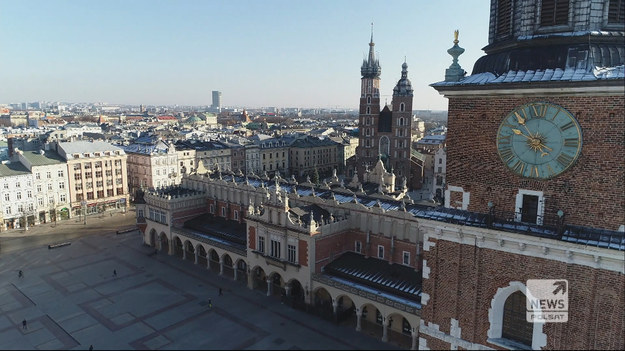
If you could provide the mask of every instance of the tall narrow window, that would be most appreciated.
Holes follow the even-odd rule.
[[[378,258],[383,259],[384,259],[384,246],[380,245],[378,247]]]
[[[503,38],[507,37],[511,34],[512,18],[512,0],[497,0],[496,25],[496,38]]]
[[[265,238],[259,236],[258,239],[258,245],[257,250],[262,253],[266,252],[265,251]]]
[[[290,243],[287,247],[287,257],[288,261],[292,263],[296,263],[296,246],[291,244]]]
[[[517,291],[508,297],[504,305],[502,332],[502,338],[512,340],[531,347],[532,343],[533,329],[533,323],[527,322],[526,317],[526,297],[521,291]]]
[[[608,19],[608,24],[621,24],[625,23],[625,0],[609,0]]]
[[[541,26],[568,25],[569,5],[569,0],[543,0],[542,2],[540,19]]]
[[[275,240],[271,240],[271,250],[270,255],[275,258],[280,258],[281,256],[280,249],[281,251],[281,244],[280,242]]]
[[[400,112],[404,112],[405,110],[405,105],[402,101],[402,103],[400,103],[399,110]]]

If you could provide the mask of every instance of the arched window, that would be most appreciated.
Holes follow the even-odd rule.
[[[404,112],[405,110],[405,105],[402,101],[402,103],[400,103],[399,110],[400,112]]]
[[[488,312],[489,328],[487,334],[489,343],[509,348],[510,344],[517,344],[517,348],[526,347],[524,348],[539,349],[547,345],[547,338],[543,330],[544,323],[539,322],[529,323],[526,320],[526,285],[517,281],[513,281],[507,286],[498,289],[491,301],[491,306]]]
[[[399,126],[403,126],[404,124],[404,118],[402,117],[401,116],[398,120],[398,124]]]
[[[502,332],[502,338],[512,340],[531,347],[532,343],[533,323],[527,322],[526,317],[526,296],[520,291],[516,291],[507,298],[504,306]]]
[[[369,95],[367,98],[367,104],[370,104],[371,102],[371,98]]]

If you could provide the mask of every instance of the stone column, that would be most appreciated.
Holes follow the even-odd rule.
[[[220,257],[219,266],[220,264],[219,271],[219,275],[223,275],[224,269],[224,261],[223,257]]]
[[[357,320],[356,318],[357,323],[356,327],[356,331],[360,331],[362,330],[361,326],[362,312],[360,309],[356,309],[356,314]]]
[[[254,281],[252,272],[249,271],[249,267],[248,269],[247,278],[247,284],[249,289],[252,290],[253,290],[254,286]]]
[[[335,299],[332,300],[332,304],[333,310],[334,320],[337,321],[338,315],[338,301]]]
[[[285,284],[285,290],[286,296],[290,296],[291,295],[290,291],[291,293],[291,286],[287,284],[286,286]]]
[[[271,280],[268,276],[266,279],[267,285],[267,296],[271,296],[271,292],[272,288]]]
[[[187,258],[187,253],[184,243],[182,248],[183,248],[182,252],[183,250],[183,260],[186,260]]]
[[[411,346],[411,350],[417,350],[418,348],[417,339],[418,341],[418,333],[416,329],[417,328],[412,328],[411,332],[412,342]]]
[[[383,323],[383,332],[382,341],[384,342],[388,342],[388,330],[389,322],[388,318],[384,318]]]
[[[237,281],[238,279],[238,270],[236,266],[233,268],[234,274],[234,281]]]
[[[194,264],[198,264],[199,250],[195,250],[194,257],[195,255],[194,260]]]

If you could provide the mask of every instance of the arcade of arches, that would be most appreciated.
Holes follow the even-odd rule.
[[[281,274],[275,271],[267,272],[260,266],[248,267],[245,256],[218,248],[212,247],[205,243],[174,234],[171,242],[164,232],[158,233],[153,228],[147,237],[147,244],[159,251],[199,264],[216,273],[246,284],[249,289],[259,290],[269,297],[279,299],[292,308],[300,309],[341,325],[349,325],[357,330],[379,338],[384,341],[406,349],[416,349],[418,332],[419,316],[389,306],[354,294],[350,294],[332,287],[323,285],[316,287],[310,292],[307,285],[305,287],[296,279],[285,280]]]

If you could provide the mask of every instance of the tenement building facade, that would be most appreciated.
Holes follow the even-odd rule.
[[[570,1],[566,0],[492,0],[489,37],[486,54],[475,63],[471,75],[466,76],[457,59],[464,50],[458,46],[458,33],[448,53],[454,58],[442,81],[431,85],[449,100],[445,206],[488,216],[488,229],[477,230],[459,226],[448,226],[435,233],[424,233],[422,310],[420,332],[420,349],[492,348],[555,349],[622,349],[625,345],[623,235],[625,220],[625,175],[624,2],[611,0]],[[566,289],[568,309],[562,318],[549,320],[553,308],[540,304],[534,280],[556,280],[551,296],[561,297]]]

